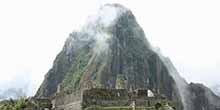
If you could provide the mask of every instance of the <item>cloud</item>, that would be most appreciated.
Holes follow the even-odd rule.
[[[24,96],[29,95],[29,96],[33,94],[32,91],[33,87],[31,86],[33,82],[33,80],[32,80],[30,75],[27,71],[27,73],[21,73],[14,75],[16,76],[10,76],[12,77],[11,80],[4,81],[0,81],[0,88],[1,86],[0,95],[0,99],[17,98],[21,97],[19,96]]]
[[[95,13],[101,5],[110,2],[118,2],[131,9],[137,20],[145,32],[146,36],[151,44],[154,46],[160,47],[163,53],[170,58],[181,75],[189,82],[197,82],[204,83],[207,85],[212,85],[219,82],[220,72],[219,68],[220,61],[219,42],[220,15],[218,13],[220,2],[216,0],[211,1],[205,0],[193,0],[175,1],[171,0],[152,1],[148,0],[144,1],[122,0],[68,0],[64,1],[44,0],[31,1],[27,0],[2,0],[0,3],[0,11],[1,15],[0,22],[0,48],[1,52],[0,57],[0,68],[0,87],[2,90],[6,90],[11,87],[23,87],[28,83],[30,88],[28,94],[33,95],[43,80],[44,76],[51,67],[52,67],[53,61],[60,50],[61,50],[65,40],[72,31],[84,25],[88,15]],[[30,78],[26,78],[29,74]],[[20,76],[20,78],[14,78]],[[27,79],[31,82],[26,81]]]
[[[25,88],[9,88],[5,90],[0,92],[0,100],[3,99],[10,99],[8,98],[16,99],[27,95],[26,94],[25,92],[27,92],[23,89]]]

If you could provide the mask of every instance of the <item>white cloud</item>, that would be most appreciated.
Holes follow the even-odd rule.
[[[30,93],[31,95],[35,91],[42,81],[45,73],[49,70],[57,54],[62,48],[64,42],[71,31],[82,26],[86,20],[87,16],[96,12],[100,5],[110,2],[118,2],[123,4],[132,10],[139,23],[143,28],[149,41],[155,46],[159,46],[165,55],[169,56],[181,74],[183,76],[189,81],[201,82],[211,86],[214,83],[220,83],[219,76],[220,78],[220,55],[219,48],[220,24],[219,1],[215,0],[186,0],[182,1],[170,0],[145,0],[141,1],[121,0],[67,0],[60,1],[56,0],[39,0],[35,1],[29,0],[5,0],[0,2],[0,67],[1,65],[0,74],[0,86],[7,88],[4,84],[9,84],[6,86],[11,86],[9,82],[23,82],[22,78],[14,78],[22,75],[24,80],[28,78],[31,80],[31,84],[34,88]]]

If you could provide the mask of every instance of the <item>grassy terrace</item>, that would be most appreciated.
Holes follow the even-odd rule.
[[[89,107],[88,107],[84,110],[132,110],[132,107],[130,106],[110,106],[106,107],[98,106],[91,106]],[[155,109],[155,106],[136,106],[136,108],[137,110],[140,109],[145,109],[150,110]]]

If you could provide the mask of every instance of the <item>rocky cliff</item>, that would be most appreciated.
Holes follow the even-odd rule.
[[[166,58],[160,55],[160,52],[157,52],[160,56],[163,61],[168,69],[170,74],[171,74],[175,81],[177,85],[179,92],[180,93],[182,102],[183,102],[184,110],[220,110],[220,98],[216,95],[208,88],[201,84],[197,83],[192,83],[188,84],[178,73],[174,66],[169,58]]]
[[[79,92],[87,88],[124,88],[130,90],[145,88],[150,88],[154,93],[163,94],[177,105],[177,110],[182,110],[187,105],[188,100],[186,100],[185,94],[192,94],[196,97],[189,98],[189,100],[193,102],[190,107],[191,110],[195,110],[203,104],[207,104],[208,108],[214,108],[212,109],[200,109],[203,110],[219,110],[216,105],[219,105],[220,101],[210,90],[187,84],[174,70],[170,62],[165,59],[158,53],[153,50],[146,38],[142,29],[137,22],[134,16],[130,10],[118,4],[109,4],[100,8],[100,10],[96,16],[91,17],[86,25],[80,31],[71,33],[69,37],[68,37],[62,50],[57,56],[52,67],[46,75],[44,80],[35,97],[48,97],[55,93],[58,87],[62,91],[67,91],[69,90]],[[205,94],[197,94],[203,91],[208,91],[218,104],[214,104],[208,99],[207,103],[197,100],[202,100],[208,96]],[[182,79],[179,83],[178,79]],[[189,92],[185,92],[186,89]],[[183,91],[181,87],[185,90]]]
[[[191,94],[191,97],[188,98],[191,99],[192,104],[191,105],[193,110],[220,110],[220,98],[213,93],[210,89],[201,84],[190,83],[188,86],[188,88]]]

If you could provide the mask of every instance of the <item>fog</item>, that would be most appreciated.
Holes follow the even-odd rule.
[[[127,8],[131,9],[141,27],[144,29],[148,41],[154,46],[160,47],[163,55],[168,56],[171,60],[179,73],[185,78],[187,82],[198,82],[210,86],[215,85],[220,83],[219,76],[220,78],[220,56],[219,48],[220,24],[219,1],[215,0],[186,0],[182,1],[166,0],[152,1],[148,0],[144,1],[112,0],[68,0],[64,1],[44,0],[33,1],[27,0],[9,0],[5,1],[0,1],[0,48],[1,52],[0,57],[0,76],[0,85],[1,91],[6,91],[11,88],[24,88],[28,95],[33,95],[43,80],[46,73],[52,66],[53,61],[58,53],[62,48],[66,39],[72,31],[78,29],[87,22],[88,16],[95,14],[102,4],[116,2],[126,6]],[[116,14],[109,9],[108,10],[111,17],[107,17],[103,22],[107,22],[112,20]],[[103,45],[102,43],[106,39],[101,39],[98,44]],[[109,38],[108,34],[106,32],[106,38]]]
[[[18,98],[27,96],[26,93],[26,91],[24,89],[20,88],[11,88],[7,89],[1,92],[0,90],[0,100],[3,99],[9,99],[7,98],[17,99]]]

